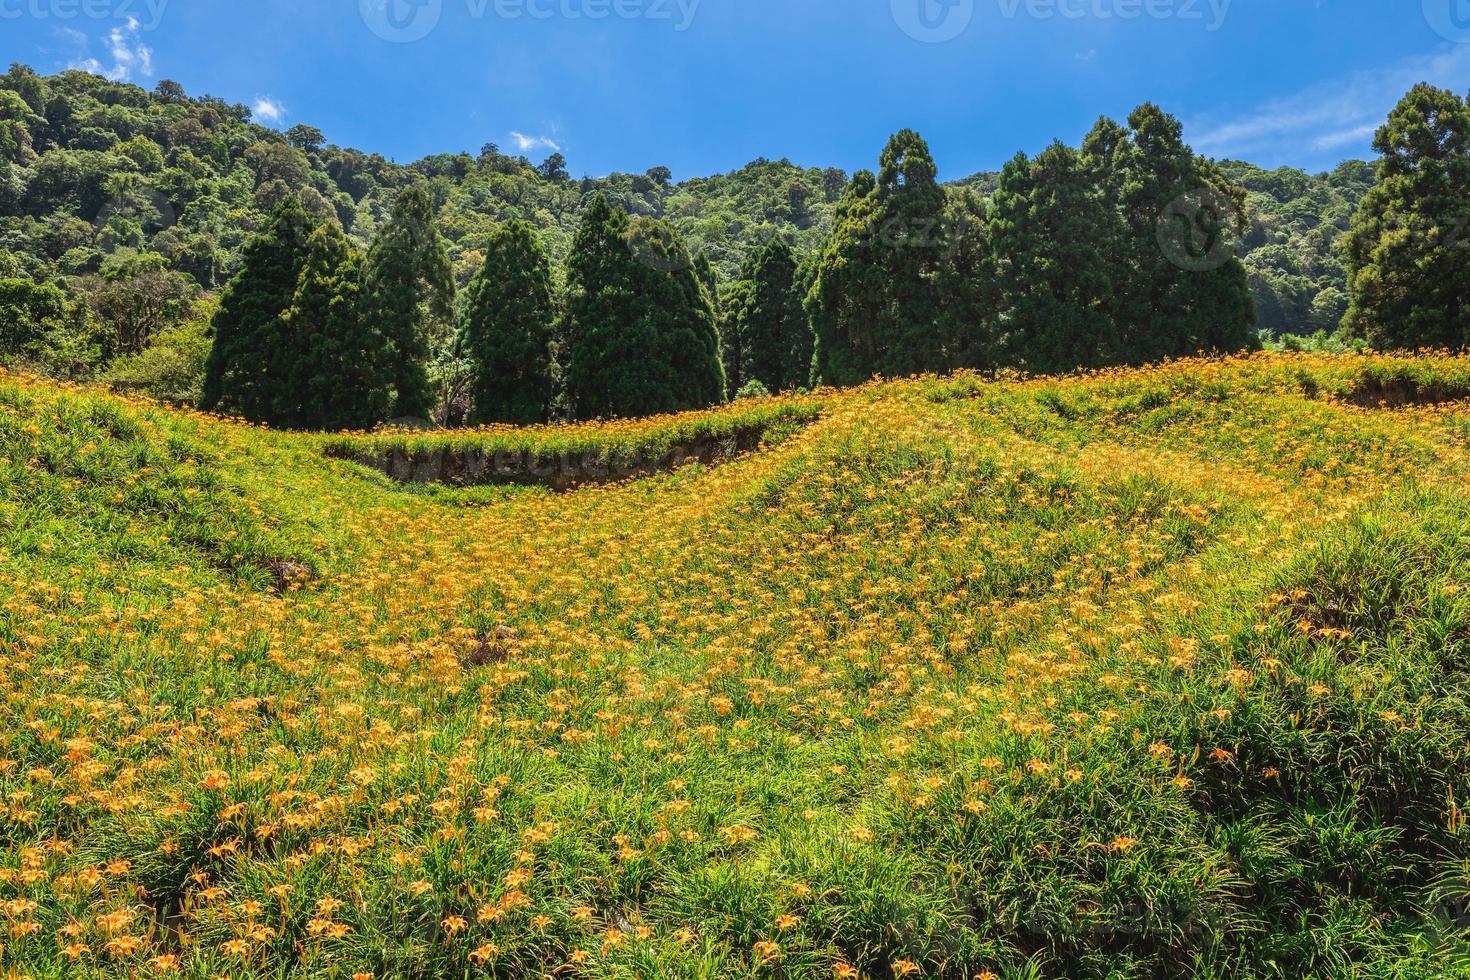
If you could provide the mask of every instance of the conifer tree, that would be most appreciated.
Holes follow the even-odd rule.
[[[751,267],[751,287],[739,317],[738,330],[741,354],[740,384],[758,381],[773,393],[808,384],[811,358],[811,332],[797,287],[797,262],[789,244],[779,236],[755,251]]]
[[[881,158],[879,175],[859,172],[835,212],[833,234],[824,251],[807,304],[816,341],[816,371],[825,383],[857,384],[879,374],[891,376],[936,369],[944,363],[943,343],[936,333],[940,309],[937,286],[948,245],[944,221],[946,197],[927,145],[913,130],[903,130],[890,140]]]
[[[1348,264],[1350,302],[1346,326],[1377,349],[1461,348],[1470,343],[1470,190],[1470,108],[1454,93],[1423,84],[1415,86],[1399,103],[1375,137],[1374,147],[1381,155],[1375,184],[1363,201],[1342,247]]]
[[[677,382],[669,395],[670,408],[657,411],[677,411],[707,407],[724,402],[726,381],[721,360],[713,301],[681,236],[668,222],[640,217],[632,222],[629,238],[643,294],[650,300],[645,313],[654,323],[662,358],[672,366]]]
[[[307,254],[307,242],[317,226],[294,198],[288,196],[275,210],[267,226],[243,249],[241,270],[226,289],[212,323],[214,342],[207,364],[200,406],[207,410],[232,413],[257,422],[278,423],[277,406],[291,380],[283,374],[280,352],[290,346],[284,317],[292,304]]]
[[[904,129],[892,137],[882,153],[876,189],[876,217],[886,297],[880,332],[879,374],[897,376],[939,369],[943,366],[942,343],[935,331],[939,308],[937,281],[948,244],[944,222],[947,195],[937,181],[937,169],[926,142],[914,130]]]
[[[550,262],[530,225],[519,220],[498,226],[484,247],[485,262],[468,287],[460,327],[467,354],[475,369],[473,422],[499,422],[526,425],[548,421],[554,395],[553,345],[556,307]]]
[[[1129,228],[1124,209],[1125,182],[1129,173],[1127,163],[1131,145],[1128,131],[1112,119],[1102,116],[1083,140],[1078,159],[1084,178],[1098,195],[1100,206],[1093,214],[1089,236],[1099,262],[1106,266],[1105,277],[1113,286],[1101,304],[1112,324],[1107,341],[1098,351],[1100,365],[1120,364],[1128,360],[1126,316],[1134,311],[1127,309],[1130,286],[1136,276]]]
[[[814,380],[837,386],[859,384],[871,378],[879,369],[881,319],[887,307],[885,272],[879,260],[875,218],[876,178],[871,171],[857,171],[834,211],[833,231],[823,250],[806,303],[815,339]]]
[[[937,287],[940,306],[935,336],[942,352],[933,365],[941,369],[992,369],[1000,365],[995,258],[990,240],[989,219],[985,201],[977,194],[967,189],[959,192],[948,202],[945,223],[948,251],[940,270]]]
[[[751,277],[751,257],[747,259],[740,278],[729,282],[720,287],[717,309],[717,330],[720,340],[722,365],[726,375],[726,399],[732,399],[744,382],[741,370],[742,353],[740,339],[739,322],[754,285]]]
[[[1044,374],[1103,364],[1113,349],[1110,301],[1115,284],[1108,279],[1109,265],[1091,235],[1106,219],[1103,197],[1089,181],[1076,151],[1056,142],[1032,162],[1021,154],[1005,167],[991,213],[992,241],[997,252],[1001,314],[1007,334],[1006,362]]]
[[[1245,230],[1245,194],[1212,164],[1196,156],[1183,141],[1180,121],[1147,103],[1129,115],[1129,146],[1118,154],[1124,181],[1120,202],[1128,236],[1129,276],[1123,280],[1116,316],[1125,333],[1121,341],[1124,359],[1139,363],[1212,351],[1235,351],[1254,343],[1255,308],[1245,269],[1233,252],[1232,241]]]
[[[637,416],[704,407],[724,400],[725,384],[713,306],[681,239],[666,223],[649,219],[631,220],[599,194],[586,210],[568,262],[567,336],[569,350],[566,383],[571,409],[577,418]]]
[[[308,251],[293,302],[285,320],[288,343],[282,347],[280,374],[291,379],[278,410],[290,427],[331,431],[366,429],[388,418],[394,378],[393,365],[384,358],[384,339],[359,306],[363,255],[332,222],[319,227],[308,240]]]
[[[421,184],[400,192],[389,220],[373,244],[364,265],[363,308],[370,322],[383,335],[394,371],[395,400],[392,412],[398,418],[428,418],[435,407],[427,368],[432,352],[452,341],[451,329],[454,288],[451,263],[434,223],[430,198]]]

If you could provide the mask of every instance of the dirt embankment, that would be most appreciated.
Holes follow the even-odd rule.
[[[510,485],[542,486],[562,491],[666,473],[692,463],[715,465],[759,449],[769,427],[756,426],[704,437],[626,457],[610,457],[605,449],[589,449],[584,451],[496,450],[472,446],[449,446],[421,449],[397,448],[378,450],[332,446],[327,455],[368,466],[399,482],[409,484],[445,484],[457,486]]]
[[[1381,377],[1369,375],[1360,379],[1349,393],[1348,400],[1359,407],[1389,409],[1442,404],[1470,398],[1470,387],[1456,382],[1422,382],[1410,377]]]

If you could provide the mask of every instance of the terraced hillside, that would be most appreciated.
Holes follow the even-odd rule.
[[[413,485],[328,454],[343,441],[281,434],[0,374],[0,969],[13,976],[354,977],[1431,977],[1468,975],[1470,671],[1470,359],[1262,356],[1060,380],[917,379],[760,407],[783,422],[737,456],[599,487]],[[520,448],[639,444],[639,428],[446,435],[444,445],[512,438]]]

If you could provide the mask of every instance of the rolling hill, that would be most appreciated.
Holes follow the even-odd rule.
[[[387,474],[343,458],[341,437],[290,435],[14,374],[0,378],[0,964],[28,977],[126,976],[1021,977],[1464,976],[1470,840],[1462,808],[1470,790],[1470,502],[1466,496],[1470,359],[1261,355],[1056,379],[925,378],[614,426],[358,437],[357,454],[454,451],[679,463],[677,446],[757,430],[724,456],[595,486],[551,488],[535,480],[444,482],[457,471]]]

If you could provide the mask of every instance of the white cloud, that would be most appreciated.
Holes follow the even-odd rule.
[[[525,153],[540,149],[556,152],[561,150],[561,146],[551,138],[544,136],[528,136],[519,132],[513,131],[509,135],[518,152]]]
[[[1425,81],[1460,92],[1470,83],[1470,46],[1463,45],[1412,59],[1390,68],[1364,72],[1312,86],[1297,93],[1259,105],[1248,113],[1225,118],[1218,114],[1193,121],[1186,132],[1199,134],[1189,140],[1198,151],[1213,156],[1297,156],[1301,150],[1324,152],[1367,142],[1395,105],[1413,85]]]
[[[128,17],[125,24],[113,28],[107,35],[108,54],[111,61],[110,66],[95,57],[83,57],[71,62],[69,68],[97,74],[116,82],[131,81],[135,75],[145,78],[153,77],[153,51],[140,40],[140,25],[136,17]],[[84,52],[90,45],[85,36],[75,30],[63,28],[64,35]]]
[[[256,99],[252,107],[252,114],[256,121],[267,124],[275,124],[284,120],[287,114],[286,107],[277,100],[267,97],[261,97]]]
[[[1340,131],[1328,133],[1321,136],[1312,144],[1313,149],[1324,151],[1335,149],[1353,143],[1360,143],[1371,140],[1381,125],[1380,123],[1370,123]]]

